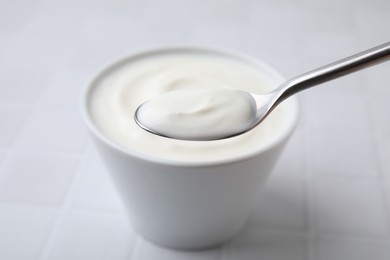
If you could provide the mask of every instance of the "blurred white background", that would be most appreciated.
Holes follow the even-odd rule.
[[[92,76],[108,63],[127,54],[159,46],[191,44],[226,48],[245,53],[271,64],[287,78],[390,40],[390,1],[386,0],[207,0],[84,0],[44,1],[0,0],[0,259],[78,260],[155,259],[244,260],[261,259],[290,260],[353,260],[390,260],[390,62],[307,91],[300,94],[302,117],[298,128],[266,187],[259,194],[257,207],[248,225],[239,236],[221,247],[200,252],[175,252],[152,245],[136,236],[127,221],[117,194],[91,144],[79,114],[80,91]]]

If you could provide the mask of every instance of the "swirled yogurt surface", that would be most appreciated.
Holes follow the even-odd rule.
[[[140,126],[153,133],[176,139],[187,140],[211,140],[222,139],[243,132],[251,126],[256,116],[256,103],[250,94],[242,91],[222,88],[210,89],[191,89],[173,90],[142,104],[137,111],[136,116]]]
[[[89,97],[89,112],[95,124],[102,134],[124,148],[134,152],[155,158],[179,161],[199,162],[212,161],[242,157],[257,151],[278,139],[286,119],[285,104],[278,106],[268,118],[257,127],[248,133],[232,138],[215,141],[185,141],[166,138],[152,134],[140,128],[133,119],[135,111],[142,103],[172,91],[189,91],[202,89],[206,91],[239,90],[255,93],[265,93],[276,87],[274,78],[272,79],[254,65],[248,62],[222,54],[198,51],[170,51],[137,56],[121,62],[102,73],[95,82]]]

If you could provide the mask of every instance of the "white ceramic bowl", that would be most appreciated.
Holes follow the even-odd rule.
[[[185,162],[178,160],[170,160],[147,156],[123,147],[113,142],[98,129],[91,117],[88,104],[90,95],[98,81],[117,68],[135,59],[163,53],[167,54],[177,52],[204,52],[231,57],[253,65],[262,72],[275,87],[284,81],[283,77],[268,65],[245,56],[233,52],[202,48],[183,47],[161,49],[142,53],[127,57],[115,63],[99,73],[87,87],[84,93],[82,103],[82,112],[84,120],[92,135],[95,144],[105,163],[123,201],[133,226],[140,236],[160,245],[178,249],[198,249],[217,245],[229,239],[241,229],[247,220],[252,209],[256,193],[268,177],[285,145],[296,125],[298,117],[298,103],[294,97],[284,102],[288,116],[282,130],[274,141],[250,154],[234,158],[209,162]]]

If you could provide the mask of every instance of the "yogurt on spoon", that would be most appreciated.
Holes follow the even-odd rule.
[[[245,130],[251,125],[256,114],[256,103],[248,93],[241,91],[229,89],[181,89],[163,94],[145,103],[137,110],[135,118],[138,124],[147,131],[167,137],[175,136],[175,139],[194,140],[214,140],[221,136],[228,136],[232,133],[239,133]]]

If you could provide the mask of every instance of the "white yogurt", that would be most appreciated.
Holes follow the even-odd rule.
[[[221,160],[242,157],[257,151],[278,139],[285,120],[284,104],[279,105],[268,118],[252,131],[236,137],[217,141],[182,141],[161,137],[150,133],[140,128],[133,119],[135,111],[142,103],[174,90],[185,90],[214,89],[218,91],[225,89],[236,89],[254,93],[265,93],[276,87],[275,80],[250,63],[223,54],[211,53],[200,51],[171,51],[139,56],[120,63],[105,72],[95,82],[89,97],[89,111],[95,124],[105,136],[126,149],[155,158],[182,161],[200,162]]]
[[[220,139],[231,136],[244,131],[252,125],[256,115],[256,103],[252,97],[246,92],[235,90],[218,88],[214,89],[192,89],[184,89],[168,92],[145,103],[140,107],[137,113],[137,120],[145,127],[164,136],[186,140],[209,140]]]

